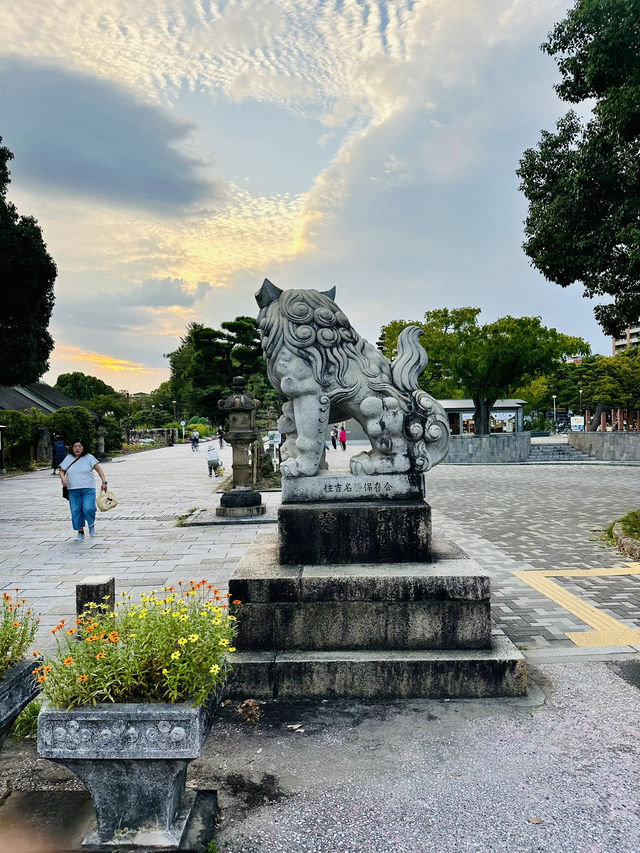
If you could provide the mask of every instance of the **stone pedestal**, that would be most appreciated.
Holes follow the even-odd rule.
[[[229,581],[230,598],[242,601],[235,611],[238,618],[234,672],[229,688],[232,696],[289,699],[338,698],[396,699],[411,698],[514,696],[526,694],[526,673],[523,655],[491,623],[489,578],[465,553],[443,537],[430,538],[432,562],[407,561],[372,564],[279,564],[279,547],[275,538],[250,547]]]
[[[250,487],[241,487],[234,488],[221,496],[220,506],[216,508],[216,515],[223,517],[247,517],[261,515],[265,513],[266,507],[261,501],[261,494]]]
[[[279,535],[279,563],[284,564],[313,563],[317,564],[382,563],[423,561],[428,562],[431,558],[431,514],[429,505],[424,501],[378,501],[367,502],[342,502],[281,505],[278,511]]]

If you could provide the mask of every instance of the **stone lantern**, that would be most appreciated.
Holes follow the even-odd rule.
[[[229,427],[224,439],[232,446],[233,454],[232,468],[233,476],[233,489],[221,496],[220,506],[216,508],[216,516],[239,517],[261,515],[265,513],[266,507],[262,504],[260,492],[253,489],[252,476],[252,467],[249,461],[249,447],[257,439],[259,434],[255,424],[255,413],[261,401],[252,399],[245,391],[246,380],[240,376],[233,378],[233,392],[229,397],[218,402],[218,407],[228,415]]]

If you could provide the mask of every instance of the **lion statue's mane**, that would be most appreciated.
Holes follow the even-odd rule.
[[[380,473],[403,470],[426,471],[446,456],[449,440],[448,420],[440,404],[426,392],[418,388],[418,380],[429,359],[419,342],[421,327],[409,325],[398,338],[398,356],[390,363],[379,350],[359,335],[334,301],[335,288],[325,292],[296,289],[282,291],[266,279],[256,297],[260,309],[258,321],[270,382],[282,394],[295,397],[285,389],[277,367],[283,349],[310,367],[317,393],[320,408],[327,411],[326,422],[353,417],[363,426],[372,442],[373,452],[353,457],[351,466],[354,473]],[[289,425],[288,437],[293,431],[299,436],[302,424],[295,422],[292,404],[285,403],[282,414]],[[296,447],[290,443],[287,455],[296,456]]]

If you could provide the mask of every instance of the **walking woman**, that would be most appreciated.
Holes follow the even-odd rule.
[[[341,447],[343,451],[346,451],[347,438],[347,434],[344,425],[342,425],[339,431],[339,435],[338,436]]]
[[[83,541],[85,523],[89,528],[90,537],[96,535],[95,525],[96,501],[94,471],[99,475],[102,481],[102,489],[107,491],[107,481],[97,459],[87,451],[82,440],[78,439],[72,444],[72,453],[66,456],[60,466],[60,478],[63,486],[68,487],[69,501],[73,527],[77,532],[76,541]]]

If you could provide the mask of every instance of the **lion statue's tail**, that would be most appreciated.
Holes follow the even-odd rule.
[[[418,325],[412,325],[405,328],[398,337],[398,355],[391,364],[392,377],[395,386],[409,395],[418,388],[418,380],[428,362],[428,355],[419,342],[422,330]]]
[[[428,355],[419,342],[422,330],[419,326],[413,325],[405,328],[398,337],[398,355],[391,365],[392,378],[395,386],[408,396],[411,402],[411,410],[405,416],[405,435],[411,442],[410,451],[416,470],[427,471],[446,456],[450,440],[450,435],[447,415],[438,401],[426,392],[418,388],[418,380],[428,362]]]

